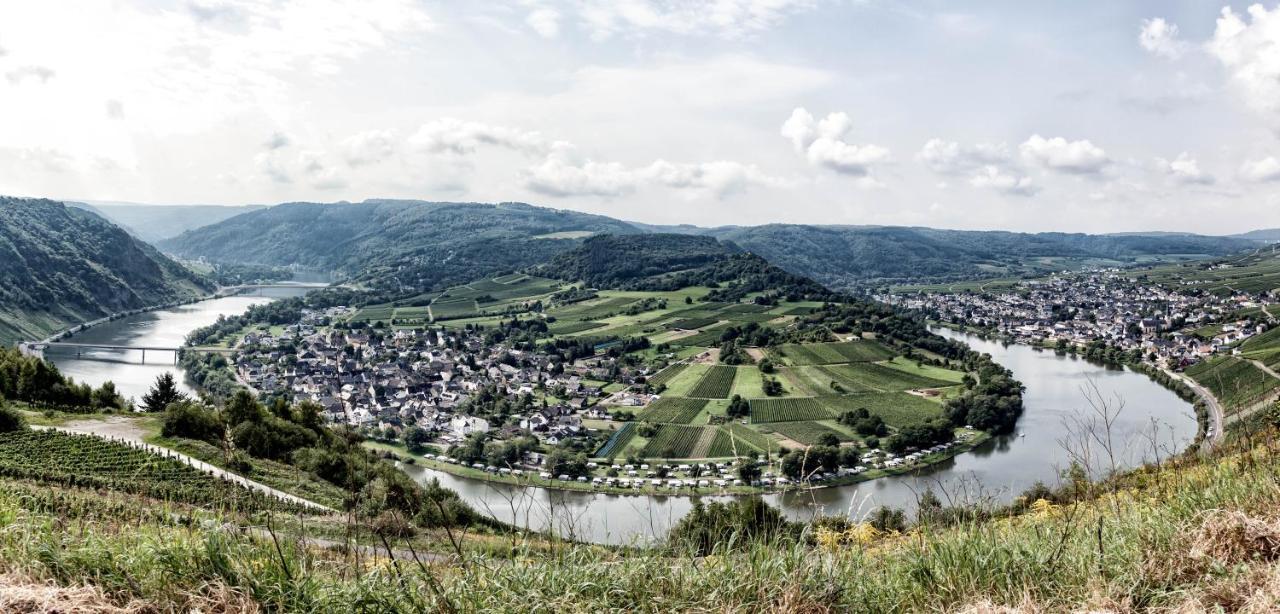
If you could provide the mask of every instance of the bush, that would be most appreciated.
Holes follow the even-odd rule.
[[[0,401],[0,433],[5,433],[26,429],[26,423],[25,419],[19,412]]]
[[[786,520],[778,510],[770,506],[759,497],[742,497],[726,503],[715,502],[704,505],[700,500],[695,501],[693,509],[672,529],[668,537],[668,544],[676,550],[687,551],[694,556],[706,556],[712,554],[717,548],[730,546],[741,548],[757,543],[795,535],[800,526]]]
[[[173,438],[185,438],[205,441],[216,445],[222,438],[225,431],[225,427],[219,415],[213,410],[191,401],[180,401],[169,406],[164,415],[161,431],[161,436]]]

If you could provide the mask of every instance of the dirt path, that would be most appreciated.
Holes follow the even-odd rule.
[[[765,352],[762,348],[756,348],[746,348],[746,352],[751,358],[757,362],[764,360],[767,356]]]
[[[123,442],[159,455],[177,459],[201,471],[294,504],[325,512],[337,512],[330,508],[279,490],[178,452],[150,444],[145,441],[146,432],[133,420],[121,415],[100,420],[85,420],[71,421],[59,426],[48,426],[32,425],[36,429],[48,429],[71,433],[92,435],[105,439]]]

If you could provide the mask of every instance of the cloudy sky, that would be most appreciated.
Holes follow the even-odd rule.
[[[516,200],[655,223],[736,224],[791,222],[1083,231],[1177,230],[1219,234],[1280,225],[1280,5],[1185,1],[1082,0],[1070,3],[841,0],[527,0],[483,2],[283,0],[50,0],[0,3],[0,194],[146,202],[231,204],[407,198],[495,202]]]

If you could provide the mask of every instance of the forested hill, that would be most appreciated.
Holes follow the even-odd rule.
[[[0,343],[7,345],[24,338],[40,338],[63,327],[115,313],[195,297],[210,289],[208,282],[96,214],[53,201],[0,197]]]
[[[225,206],[207,205],[153,205],[118,202],[95,202],[91,203],[67,202],[70,206],[87,209],[107,219],[145,241],[153,243],[177,236],[186,231],[220,222],[244,213],[264,208],[260,205]]]
[[[1178,234],[1160,235],[1097,235],[1054,233],[1033,234],[998,231],[966,231],[908,227],[825,226],[776,224],[752,227],[730,227],[700,230],[699,233],[730,241],[765,258],[779,266],[838,288],[864,284],[909,280],[955,280],[1042,273],[1074,265],[1094,263],[1115,265],[1137,262],[1148,257],[1188,255],[1217,256],[1235,253],[1257,245],[1252,242],[1233,238]]]
[[[336,272],[371,286],[391,290],[422,288],[465,282],[491,274],[540,263],[578,244],[583,236],[605,232],[619,234],[640,232],[634,226],[611,218],[570,211],[541,208],[518,203],[486,204],[383,200],[369,200],[362,203],[291,203],[247,213],[214,225],[191,231],[159,244],[166,252],[218,262],[284,266],[294,264]]]
[[[792,225],[778,224],[750,227],[654,226],[583,213],[512,203],[490,204],[371,200],[360,203],[289,203],[247,213],[158,243],[166,252],[223,263],[305,267],[333,271],[390,293],[444,286],[541,263],[580,244],[589,235],[677,234],[715,237],[759,255],[781,268],[840,289],[907,281],[951,281],[1044,273],[1088,265],[1117,266],[1162,257],[1228,255],[1257,246],[1256,242],[1235,238],[1174,234],[1101,235],[944,230],[909,227]]]
[[[694,285],[709,285],[719,287],[708,299],[737,301],[749,293],[766,292],[777,298],[823,300],[833,296],[829,290],[811,279],[785,271],[757,255],[743,251],[739,246],[710,237],[673,234],[646,234],[642,235],[599,235],[585,240],[581,246],[559,255],[546,264],[534,268],[532,272],[542,276],[581,282],[594,288],[632,290],[672,290]]]

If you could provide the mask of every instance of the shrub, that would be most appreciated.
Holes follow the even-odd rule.
[[[164,415],[161,433],[163,437],[170,437],[194,439],[204,441],[215,444],[221,440],[225,429],[219,415],[213,410],[191,401],[180,401],[169,406]]]

